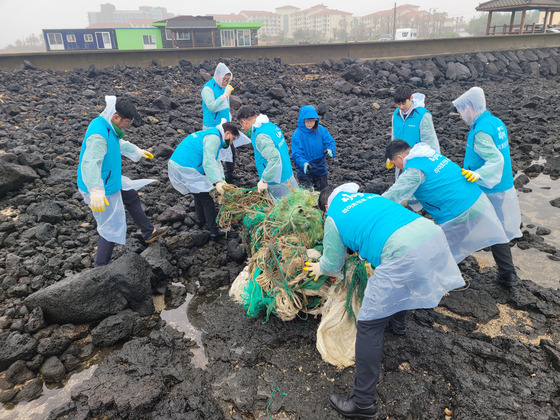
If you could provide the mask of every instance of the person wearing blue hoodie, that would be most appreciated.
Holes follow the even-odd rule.
[[[333,158],[336,154],[336,149],[335,142],[327,129],[323,126],[319,124],[319,116],[314,106],[310,105],[301,106],[298,119],[298,127],[291,136],[292,150],[292,158],[295,164],[298,181],[303,187],[319,191],[328,186],[326,157]]]

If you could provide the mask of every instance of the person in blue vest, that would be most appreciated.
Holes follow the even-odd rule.
[[[305,105],[300,108],[297,125],[298,127],[291,136],[292,158],[296,168],[297,178],[299,182],[303,187],[319,191],[328,185],[326,157],[333,158],[336,154],[336,149],[335,142],[327,129],[319,124],[319,116],[314,106],[310,105]]]
[[[508,241],[523,236],[520,229],[521,219],[521,214],[516,191],[513,184],[513,177],[507,129],[502,121],[487,110],[484,92],[480,87],[473,87],[456,99],[453,104],[465,122],[470,128],[468,136],[463,166],[464,176],[471,182],[476,182],[489,198],[503,226]],[[498,280],[501,284],[510,287],[516,284],[518,280],[509,244],[509,242],[491,246],[492,253],[498,267]]]
[[[260,114],[253,108],[249,106],[244,106],[239,109],[237,116],[241,127],[243,131],[249,133],[254,150],[255,164],[258,172],[259,180],[257,186],[259,191],[268,190],[271,196],[277,200],[283,196],[291,192],[290,188],[294,189],[299,187],[293,174],[288,146],[282,132],[279,127],[269,121],[266,115]]]
[[[348,183],[335,188],[328,186],[320,192],[318,206],[325,214],[323,253],[318,262],[307,262],[305,268],[316,280],[320,275],[339,276],[345,262],[347,247],[375,267],[373,276],[369,278],[358,317],[355,356],[356,373],[353,390],[349,397],[333,394],[329,398],[330,405],[344,417],[372,418],[377,411],[376,388],[380,373],[384,330],[387,325],[389,331],[402,336],[405,332],[405,322],[408,309],[435,308],[446,293],[465,284],[451,253],[442,229],[431,221],[390,200],[375,194],[360,193],[358,184]]]
[[[392,118],[392,123],[391,140],[397,139],[401,139],[407,142],[411,147],[415,144],[421,142],[428,144],[432,149],[439,153],[440,151],[440,145],[434,127],[431,113],[424,107],[425,95],[420,93],[412,93],[412,90],[407,85],[401,85],[396,88],[394,92],[394,100],[397,107],[394,112]],[[393,167],[390,161],[386,160],[386,165],[389,170]],[[397,178],[399,174],[398,168],[396,174]]]
[[[106,265],[110,262],[115,243],[125,245],[127,228],[125,210],[127,210],[136,224],[140,227],[144,241],[150,243],[167,233],[169,228],[155,228],[144,213],[136,190],[156,180],[132,180],[122,175],[122,155],[136,162],[143,158],[153,159],[153,155],[122,139],[124,135],[123,130],[131,124],[138,114],[134,105],[129,99],[106,96],[106,107],[102,114],[91,121],[85,134],[80,153],[77,174],[77,186],[85,201],[92,208],[99,235],[98,244],[94,267]]]
[[[230,97],[233,87],[229,84],[233,78],[232,74],[228,67],[223,63],[219,63],[216,68],[213,78],[204,85],[201,90],[203,117],[203,130],[215,127],[222,123],[223,118],[227,122],[231,122],[230,103]],[[234,173],[236,153],[235,147],[232,142],[229,147],[220,151],[220,160],[224,161],[225,169],[225,176],[229,183],[239,177]]]
[[[193,133],[182,140],[173,153],[168,163],[168,175],[171,183],[176,190],[183,194],[193,193],[195,210],[197,217],[197,224],[201,226],[206,222],[212,240],[217,240],[221,235],[216,220],[217,215],[214,201],[209,193],[215,186],[218,193],[223,194],[223,188],[226,184],[223,169],[218,160],[219,152],[230,145],[239,134],[237,127],[232,123],[226,122],[216,127]]]
[[[424,143],[417,143],[412,147],[405,141],[396,139],[386,147],[386,157],[403,172],[393,186],[381,196],[401,204],[414,197],[432,217],[436,223],[442,227],[455,260],[458,263],[472,253],[483,248],[506,241],[506,235],[490,201],[477,185],[467,181],[462,174],[461,167],[446,157],[436,152]]]

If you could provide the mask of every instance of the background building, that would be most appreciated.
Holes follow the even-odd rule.
[[[100,5],[100,12],[88,12],[88,17],[89,25],[108,23],[111,24],[122,24],[116,26],[122,26],[124,24],[128,24],[131,20],[144,21],[149,21],[149,23],[144,26],[150,27],[152,22],[173,17],[175,15],[168,13],[166,8],[158,7],[150,7],[144,6],[135,11],[130,11],[116,10],[115,6],[109,3]]]
[[[46,29],[42,31],[47,51],[68,50],[96,50],[117,49],[117,43],[114,29],[108,28],[106,29]]]

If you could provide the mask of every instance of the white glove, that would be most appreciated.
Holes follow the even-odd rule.
[[[229,185],[226,182],[220,181],[215,184],[215,187],[218,193],[223,195],[224,193],[224,186]]]
[[[304,174],[307,174],[309,170],[309,169],[311,166],[310,164],[306,162],[303,167]]]
[[[327,149],[326,152],[328,156],[328,157],[332,158],[333,156],[333,151],[331,149]]]
[[[259,181],[257,185],[258,191],[263,191],[269,188],[267,182],[260,180]]]
[[[227,85],[225,89],[225,92],[224,93],[226,97],[229,97],[230,96],[232,91],[234,90],[233,86],[229,85]]]
[[[101,212],[105,211],[105,207],[110,205],[109,204],[109,203],[105,196],[104,191],[102,192],[90,192],[90,206],[92,210],[97,212]]]
[[[462,173],[469,182],[476,182],[480,177],[480,175],[479,174],[475,172],[470,170],[462,169]]]
[[[306,262],[304,267],[303,269],[304,271],[308,271],[308,277],[314,277],[313,281],[317,281],[319,277],[323,275],[323,273],[320,268],[320,263],[318,262],[313,263],[308,261],[309,262]]]

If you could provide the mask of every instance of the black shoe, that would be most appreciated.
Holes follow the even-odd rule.
[[[143,240],[147,243],[151,243],[154,242],[154,241],[167,233],[169,229],[169,227],[164,227],[162,228],[157,228],[146,238]]]
[[[511,272],[498,276],[498,282],[504,286],[507,287],[511,287],[517,284],[518,282],[518,278],[515,272]]]
[[[393,334],[398,336],[402,336],[405,335],[406,331],[406,323],[404,322],[400,322],[393,319],[391,319],[388,324],[388,326],[387,330]]]
[[[332,407],[339,413],[345,417],[349,418],[368,419],[373,419],[377,411],[377,405],[378,404],[374,403],[367,407],[360,407],[350,398],[345,397],[337,394],[331,394],[329,398],[329,402]]]
[[[240,178],[237,174],[233,173],[229,173],[225,175],[225,179],[227,183],[232,183]]]
[[[220,230],[216,230],[218,231],[211,231],[210,234],[210,240],[213,241],[217,241],[224,236],[224,232]]]

